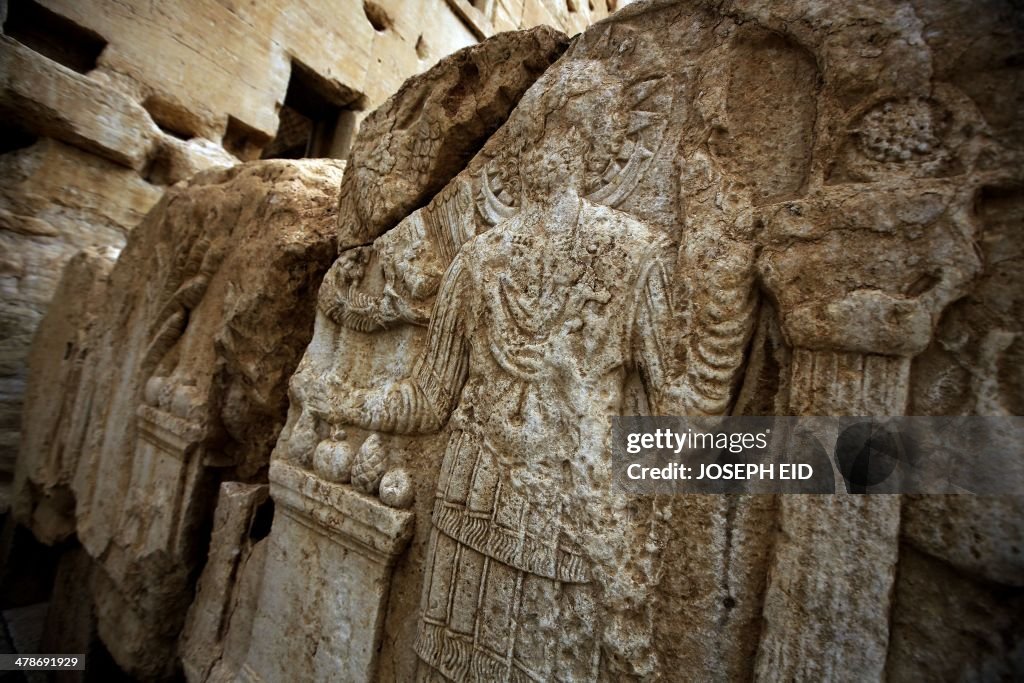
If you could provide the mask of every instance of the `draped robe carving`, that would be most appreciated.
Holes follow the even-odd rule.
[[[620,413],[629,374],[639,371],[655,411],[671,411],[682,395],[671,383],[670,356],[664,338],[673,317],[666,272],[667,241],[629,215],[580,199],[571,187],[509,219],[465,245],[446,272],[434,308],[425,349],[409,377],[381,388],[349,394],[343,406],[320,405],[318,411],[329,420],[399,434],[434,432],[450,420],[451,433],[437,486],[416,650],[429,672],[456,679],[531,680],[598,679],[598,669],[639,676],[652,670],[649,615],[642,603],[654,577],[654,559],[625,509],[628,501],[610,491],[609,415]],[[315,394],[340,396],[345,392],[324,388]]]

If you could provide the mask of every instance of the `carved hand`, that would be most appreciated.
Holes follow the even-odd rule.
[[[358,390],[343,390],[333,383],[318,379],[312,382],[313,386],[307,389],[305,407],[307,411],[324,421],[332,425],[346,425],[363,426],[365,419],[362,407],[364,400],[362,392]]]

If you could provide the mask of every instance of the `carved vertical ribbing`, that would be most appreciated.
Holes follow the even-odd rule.
[[[896,495],[794,495],[781,497],[778,538],[770,572],[764,606],[764,628],[756,666],[756,679],[766,681],[879,681],[883,678],[889,634],[889,613],[897,560],[900,501]],[[791,376],[790,408],[793,415],[900,415],[905,410],[910,359],[876,355],[794,349]]]
[[[828,351],[815,351],[794,348],[792,358],[790,401],[790,412],[794,415],[839,416],[865,416],[902,415],[905,409],[909,384],[910,359],[903,357]]]

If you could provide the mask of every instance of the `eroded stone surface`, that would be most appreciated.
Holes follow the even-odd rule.
[[[0,42],[0,105],[5,115],[47,136],[62,139],[136,170],[141,170],[157,138],[157,129],[142,106],[119,93],[111,92],[98,83],[69,69],[52,68],[52,64],[15,40],[5,37]]]
[[[0,156],[0,173],[6,181],[0,191],[0,288],[2,293],[0,335],[0,474],[14,471],[31,339],[56,289],[65,263],[81,249],[119,252],[129,231],[159,199],[159,192],[128,168],[51,139],[41,139],[35,144]]]
[[[228,627],[218,663],[188,672],[195,680],[658,680],[688,675],[715,680],[884,680],[1012,678],[1020,672],[1021,516],[1016,502],[886,496],[625,496],[610,489],[609,414],[780,415],[1016,414],[1022,404],[1019,365],[1020,106],[989,77],[997,69],[1013,84],[1021,75],[1011,47],[1023,30],[1008,6],[995,1],[965,13],[956,3],[676,2],[638,3],[582,34],[533,84],[474,156],[447,157],[432,145],[467,128],[420,125],[443,115],[446,100],[422,83],[468,83],[463,68],[410,84],[365,126],[337,216],[338,246],[315,252],[328,273],[285,302],[308,307],[313,336],[289,379],[287,417],[279,434],[249,390],[269,372],[262,367],[232,382],[282,329],[284,295],[259,280],[263,306],[228,306],[255,257],[243,241],[204,236],[239,207],[228,195],[201,201],[202,184],[156,210],[111,276],[111,288],[156,272],[143,294],[109,304],[102,314],[133,333],[101,367],[112,403],[91,417],[94,436],[78,473],[79,534],[99,564],[96,596],[101,636],[135,673],[167,674],[144,663],[174,642],[173,623],[152,618],[182,611],[180,566],[191,566],[189,529],[211,498],[200,462],[240,481],[258,475],[273,442],[268,478],[277,513],[270,535],[255,546],[235,588],[219,574],[244,615]],[[321,236],[331,192],[315,183],[296,188]],[[160,225],[185,232],[179,261],[139,246],[166,244]],[[247,193],[273,225],[276,185]],[[236,343],[235,309],[246,311],[249,346]],[[494,41],[527,52],[539,32]],[[155,484],[181,475],[191,488],[167,494]],[[281,366],[266,394],[280,397],[290,369]],[[251,168],[227,175],[242,184]],[[544,60],[555,43],[538,42]]]
[[[22,432],[14,486],[13,514],[21,524],[31,529],[36,538],[48,544],[64,540],[75,532],[74,498],[71,486],[84,433],[72,431],[74,410],[86,411],[86,405],[77,405],[80,391],[87,391],[81,386],[82,373],[96,349],[90,349],[89,340],[96,334],[96,315],[106,295],[108,278],[113,262],[109,255],[93,251],[83,251],[73,257],[66,266],[52,304],[37,330],[29,361],[29,388],[25,403],[25,427]]]
[[[180,647],[181,658],[186,677],[191,681],[208,681],[213,671],[222,664],[227,636],[232,631],[247,631],[251,629],[251,611],[242,603],[245,598],[239,591],[245,587],[244,575],[253,570],[262,571],[259,554],[255,546],[268,533],[274,510],[268,502],[269,492],[267,485],[247,485],[236,482],[225,482],[220,488],[210,541],[210,551],[182,632]]]
[[[74,483],[78,537],[92,557],[99,559],[95,592],[100,635],[120,665],[142,677],[160,677],[173,671],[176,642],[192,594],[191,575],[206,544],[201,531],[210,522],[218,478],[252,481],[262,476],[284,412],[286,382],[311,331],[314,292],[333,253],[336,202],[343,164],[335,161],[261,162],[204,174],[171,190],[131,237],[109,278],[108,292],[89,345],[93,356],[82,382],[92,393],[81,452],[67,455],[78,462]]]
[[[376,668],[379,640],[389,591],[392,565],[411,537],[414,516],[410,512],[393,509],[346,486],[323,481],[312,474],[279,461],[271,465],[270,480],[277,513],[266,551],[265,567],[246,657],[238,673],[243,680],[372,680]],[[327,583],[324,576],[334,577]]]
[[[566,47],[566,36],[544,25],[530,31],[506,33],[462,51],[423,74],[407,80],[400,90],[364,120],[351,152],[351,169],[342,184],[341,219],[356,225],[340,225],[344,234],[354,234],[367,241],[378,236],[441,189],[466,163],[488,137],[504,122],[522,94]]]
[[[6,183],[0,194],[0,291],[5,295],[0,321],[0,508],[6,508],[17,445],[28,345],[68,258],[86,246],[121,248],[127,235],[168,186],[203,170],[281,153],[274,136],[288,137],[298,119],[300,148],[304,136],[318,140],[304,155],[346,159],[353,132],[360,119],[395,92],[408,77],[426,71],[453,52],[501,32],[547,24],[573,34],[609,13],[609,0],[572,5],[548,0],[489,0],[472,4],[464,0],[354,0],[330,5],[284,2],[226,5],[219,0],[195,0],[179,7],[103,0],[44,0],[0,6],[0,112],[3,123],[2,165],[12,181],[42,156],[54,184],[44,190],[17,182]],[[463,132],[493,129],[495,112],[510,107],[528,82],[513,85],[481,103],[482,118],[463,127]],[[523,55],[538,60],[525,69],[543,69],[543,54]],[[458,149],[467,136],[455,136],[445,148]],[[210,26],[217,26],[217,40],[210,39]]]
[[[506,123],[448,185],[369,246],[343,251],[323,282],[314,339],[292,381],[291,413],[273,457],[313,472],[324,442],[341,453],[354,487],[373,494],[381,474],[403,467],[416,478],[417,533],[392,582],[379,674],[386,678],[504,676],[634,679],[697,667],[735,678],[853,680],[915,670],[912,662],[892,663],[891,618],[903,609],[896,585],[903,542],[949,557],[982,581],[986,575],[953,543],[922,532],[929,514],[895,498],[771,499],[696,497],[690,500],[619,501],[604,483],[608,413],[898,415],[922,400],[916,379],[950,312],[983,295],[999,262],[982,258],[974,246],[985,232],[973,207],[986,196],[997,214],[1016,206],[1007,192],[989,189],[1019,182],[1014,139],[987,126],[985,108],[1007,103],[975,101],[936,68],[924,27],[953,9],[863,4],[828,13],[812,2],[689,5],[655,2],[636,5],[583,35],[524,96]],[[988,576],[1015,586],[1015,557],[994,554],[1021,526],[1010,509],[985,517],[964,509],[959,534],[991,534]],[[1014,373],[990,362],[986,381],[1003,383],[997,409],[1011,411]],[[1003,280],[988,286],[1002,311],[1021,291]],[[997,325],[1004,350],[1017,335],[1009,317]],[[984,36],[988,20],[980,20],[964,31]]]

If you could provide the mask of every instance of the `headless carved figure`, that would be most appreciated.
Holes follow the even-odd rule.
[[[639,371],[653,412],[680,408],[668,368],[671,312],[663,260],[668,246],[653,230],[623,213],[582,200],[575,191],[577,154],[560,152],[536,162],[540,174],[518,215],[465,245],[444,276],[431,320],[426,348],[409,378],[386,387],[347,395],[340,404],[312,407],[331,421],[355,424],[372,430],[406,434],[433,432],[448,422],[451,432],[436,491],[417,642],[421,678],[465,680],[591,680],[642,677],[655,671],[647,593],[655,577],[647,530],[627,510],[627,499],[610,491],[610,415],[621,413],[629,376]],[[551,188],[551,178],[565,179],[564,188]]]

